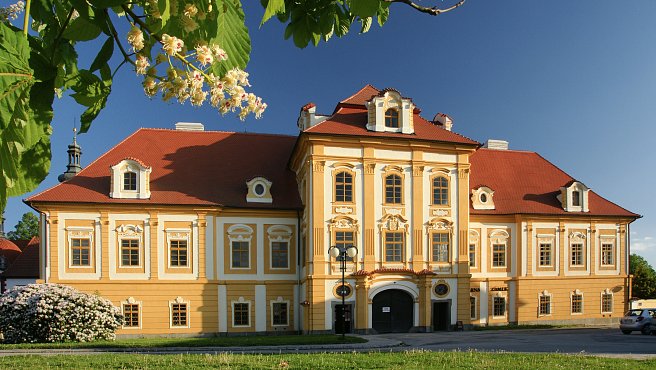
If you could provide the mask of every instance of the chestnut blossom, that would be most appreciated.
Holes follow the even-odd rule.
[[[140,50],[144,48],[144,38],[143,33],[140,29],[135,26],[132,26],[131,30],[128,32],[127,37],[128,42],[132,47],[132,48],[135,52],[139,52]]]
[[[184,32],[189,33],[194,31],[199,28],[198,27],[198,23],[196,21],[189,17],[186,16],[180,17],[180,25],[182,28]]]
[[[193,4],[186,4],[184,9],[183,12],[184,15],[190,18],[196,16],[196,15],[198,12],[198,11],[197,7]]]
[[[184,42],[180,39],[174,36],[171,36],[167,34],[163,34],[161,40],[163,48],[168,55],[174,55],[179,52],[181,52],[184,46]]]
[[[21,13],[24,9],[25,4],[23,1],[19,1],[14,4],[9,5],[8,7],[0,8],[0,21],[4,21],[3,22],[15,20],[17,19],[19,13]]]
[[[212,64],[214,60],[214,57],[212,52],[210,48],[206,45],[200,45],[195,47],[196,53],[196,57],[198,61],[201,65],[205,66],[209,64]]]
[[[157,92],[158,88],[157,83],[153,77],[149,76],[146,76],[142,84],[145,94],[149,97],[153,97]]]
[[[147,69],[150,65],[148,58],[140,54],[137,57],[135,62],[136,66],[136,73],[139,74],[146,74]]]
[[[227,53],[216,44],[215,44],[210,47],[212,54],[216,59],[220,61],[224,61],[228,59],[228,57]]]

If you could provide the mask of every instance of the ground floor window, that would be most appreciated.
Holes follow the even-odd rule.
[[[472,320],[477,318],[477,310],[476,297],[472,296],[470,296],[470,317]]]
[[[123,304],[124,327],[139,327],[139,304]]]
[[[543,316],[544,315],[551,315],[551,296],[549,295],[543,294],[545,295],[540,295],[539,300],[539,315]]]
[[[233,326],[249,326],[250,324],[249,318],[250,310],[250,303],[233,303]]]
[[[604,313],[612,313],[613,311],[613,294],[608,292],[604,292],[603,294],[602,292],[601,303],[601,312]]]
[[[506,312],[506,298],[504,297],[493,297],[493,316],[497,317],[505,316]]]
[[[183,327],[187,326],[188,320],[188,307],[187,303],[171,303],[171,325],[175,327]]]
[[[277,302],[272,304],[272,325],[281,326],[288,326],[288,306],[287,302]]]
[[[579,314],[583,312],[583,298],[582,294],[572,294],[571,299],[571,313],[574,314]]]

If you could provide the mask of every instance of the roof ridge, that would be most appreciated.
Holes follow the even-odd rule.
[[[448,130],[447,130],[444,128],[434,124],[433,121],[427,120],[426,118],[422,117],[420,113],[417,113],[417,116],[422,119],[426,121],[427,123],[431,124],[437,128],[444,130],[461,137],[465,139],[473,141],[479,144],[479,148],[482,144],[479,142],[469,137],[454,131]]]
[[[220,133],[231,134],[248,135],[271,136],[296,137],[297,135],[284,134],[280,133],[271,133],[249,132],[228,131],[218,130],[205,130],[201,131],[185,130],[179,130],[167,128],[145,128],[143,127],[138,130],[162,131],[169,132],[180,132],[197,134]]]

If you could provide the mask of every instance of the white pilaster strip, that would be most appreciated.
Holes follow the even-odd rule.
[[[266,331],[267,312],[266,291],[266,285],[255,285],[255,328],[256,332],[262,332]]]
[[[226,285],[218,285],[218,332],[227,332],[227,326],[228,322],[227,313],[227,289]]]
[[[481,282],[480,287],[480,298],[479,302],[480,308],[480,323],[485,325],[488,321],[488,315],[489,317],[488,308],[488,302],[489,298],[488,293],[488,282]]]
[[[293,299],[291,303],[294,308],[293,311],[293,328],[294,330],[298,330],[300,329],[299,320],[299,310],[300,312],[302,306],[300,305],[299,296],[298,291],[299,293],[299,285],[295,285],[293,291]]]
[[[206,269],[206,277],[209,279],[214,279],[214,265],[215,267],[214,258],[214,251],[214,217],[208,215],[205,220],[206,224],[205,234],[205,251],[206,257],[205,261]]]

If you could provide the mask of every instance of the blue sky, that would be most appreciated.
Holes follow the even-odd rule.
[[[644,256],[656,267],[656,200],[652,188],[656,182],[656,150],[653,145],[656,132],[656,25],[656,3],[652,0],[635,0],[628,4],[605,0],[555,1],[468,1],[464,6],[450,13],[435,17],[417,13],[400,4],[393,5],[389,21],[382,29],[374,25],[369,33],[352,35],[301,50],[283,38],[284,27],[273,20],[258,29],[262,10],[256,1],[244,1],[253,49],[248,69],[253,91],[270,105],[262,119],[241,122],[234,116],[221,117],[212,107],[195,108],[144,97],[138,77],[127,67],[118,73],[107,107],[95,121],[89,133],[78,136],[83,151],[82,162],[85,166],[141,126],[172,128],[177,121],[203,122],[208,130],[262,132],[297,134],[296,119],[301,106],[311,101],[317,104],[319,113],[331,113],[335,103],[369,83],[379,88],[393,87],[412,98],[427,119],[441,111],[454,118],[454,131],[482,142],[490,138],[509,140],[511,149],[534,150],[601,195],[644,217],[631,225],[632,251]],[[55,102],[52,172],[36,192],[52,187],[67,165],[66,147],[71,141],[73,124],[82,111],[69,96]],[[30,210],[20,200],[25,197],[10,199],[5,215],[7,231],[11,230],[23,213]],[[101,45],[86,45],[81,56],[90,62]]]

